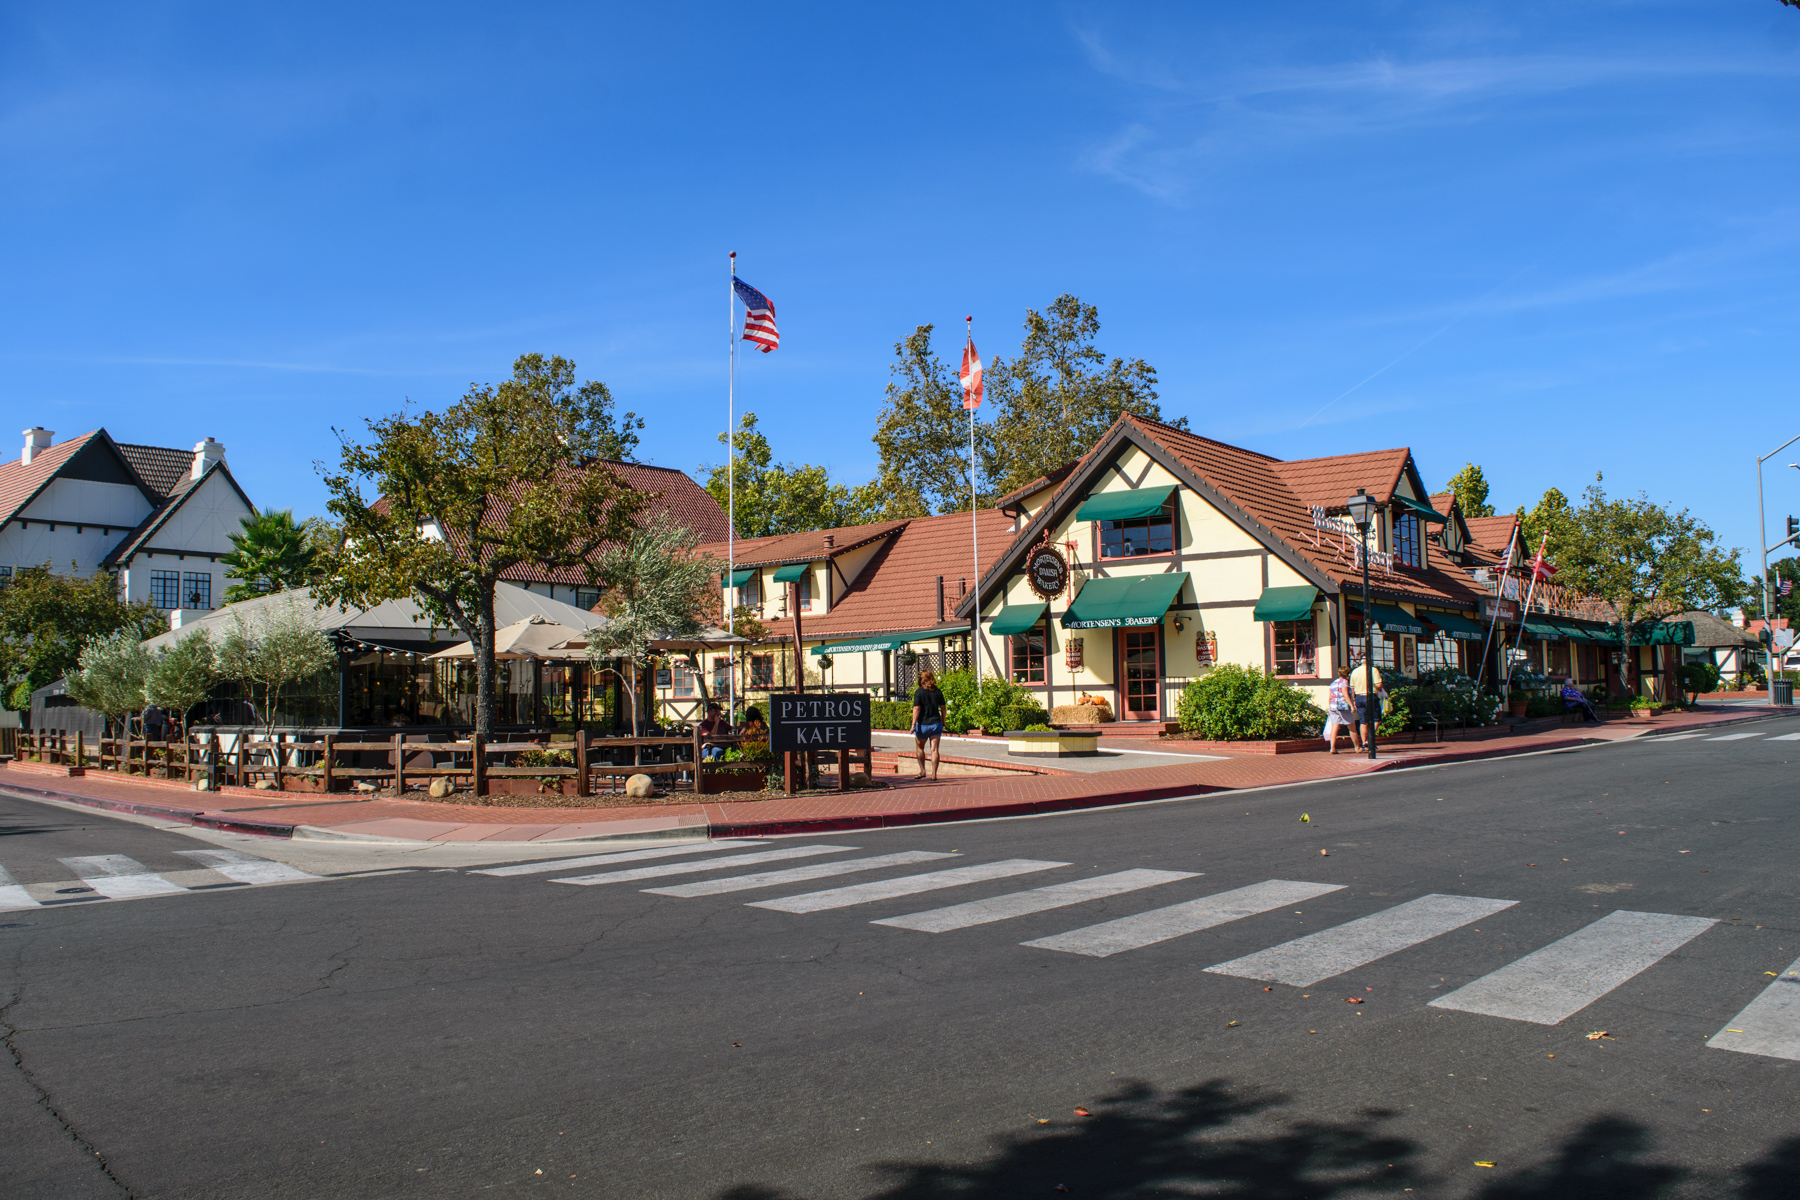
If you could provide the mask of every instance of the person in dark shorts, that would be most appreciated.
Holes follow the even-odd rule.
[[[943,733],[946,702],[944,695],[937,685],[934,671],[927,669],[920,673],[920,685],[913,694],[912,731],[916,741],[918,769],[917,779],[927,779],[926,769],[927,751],[930,756],[930,779],[936,781],[938,773],[941,737]]]

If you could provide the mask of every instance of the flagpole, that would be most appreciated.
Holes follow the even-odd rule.
[[[1504,599],[1504,579],[1509,576],[1515,548],[1519,533],[1520,525],[1516,522],[1510,539],[1500,580],[1496,580],[1495,604],[1490,620],[1490,626],[1480,661],[1482,673],[1485,673],[1488,652],[1493,643],[1493,636],[1498,622],[1501,603]],[[1496,679],[1497,691],[1501,690],[1502,679]]]
[[[971,643],[975,672],[975,680],[978,689],[981,681],[980,648],[979,644],[981,624],[978,512],[975,447],[975,408],[969,408],[970,459],[971,471],[971,517],[974,587],[973,635]],[[966,317],[966,344],[972,344],[972,314]]]
[[[1535,593],[1535,586],[1538,579],[1538,569],[1542,562],[1544,553],[1547,548],[1547,531],[1541,539],[1539,552],[1533,562],[1531,579],[1521,611],[1520,622],[1520,635],[1519,642],[1522,643],[1526,620],[1530,611],[1531,600]],[[1506,694],[1510,700],[1510,686]],[[1510,685],[1510,671],[1507,676]]]
[[[734,479],[735,457],[735,386],[737,349],[736,326],[735,261],[737,256],[734,250],[729,257],[728,302],[728,344],[729,348],[727,445],[728,449],[728,570],[725,593],[729,633],[735,636],[735,606],[732,602],[735,590],[735,494]],[[737,648],[729,653],[733,662],[728,689],[728,720],[736,721]]]

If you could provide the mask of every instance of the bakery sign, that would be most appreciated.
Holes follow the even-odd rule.
[[[1034,549],[1028,558],[1026,572],[1029,585],[1040,598],[1050,600],[1059,596],[1068,588],[1069,570],[1067,562],[1059,550],[1052,545],[1044,544]]]

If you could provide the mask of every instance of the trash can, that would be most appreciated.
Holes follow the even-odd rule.
[[[1791,706],[1793,702],[1793,681],[1784,679],[1771,680],[1772,697],[1774,705]]]

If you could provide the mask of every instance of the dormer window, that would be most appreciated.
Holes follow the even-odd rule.
[[[1099,521],[1100,558],[1128,558],[1172,553],[1174,549],[1174,533],[1175,521],[1174,498],[1171,494],[1163,502],[1159,510],[1152,515]]]
[[[1398,564],[1415,569],[1421,569],[1423,564],[1422,536],[1419,518],[1411,513],[1403,512],[1396,515],[1394,522],[1394,552]]]

